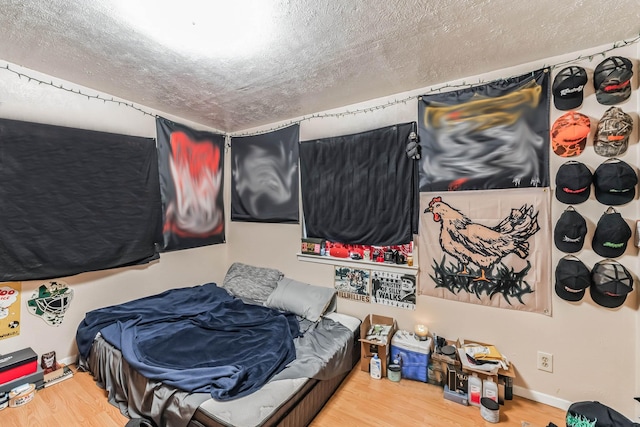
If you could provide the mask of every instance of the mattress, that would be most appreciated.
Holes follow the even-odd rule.
[[[292,425],[298,426],[305,425],[316,415],[333,392],[339,385],[347,374],[335,378],[321,381],[308,378],[300,378],[277,380],[272,380],[256,392],[248,396],[227,402],[220,402],[213,399],[209,399],[201,404],[194,416],[194,420],[200,422],[188,424],[195,427],[207,426],[216,427],[222,426],[249,427],[282,425],[284,416],[292,416],[290,413],[295,406],[317,387],[316,397],[307,397],[315,404],[307,403],[309,407],[304,410],[300,409],[302,413],[295,415],[291,422],[295,421]],[[348,315],[337,313],[328,313],[325,317],[342,324],[350,329],[354,334],[351,348],[360,350],[357,341],[359,330],[360,320]],[[352,368],[359,360],[359,354],[354,354],[352,349]],[[321,386],[317,384],[323,381],[327,382]],[[323,395],[326,399],[322,400]]]
[[[121,356],[120,351],[98,336],[93,344],[90,357],[85,361],[81,360],[81,366],[91,371],[99,386],[107,389],[109,402],[117,406],[124,415],[133,418],[150,418],[161,427],[227,427],[300,426],[307,425],[321,409],[350,371],[342,369],[339,375],[322,378],[295,378],[295,361],[260,389],[250,395],[229,401],[217,401],[204,393],[188,393],[145,378],[131,368]],[[337,322],[347,327],[352,333],[347,342],[338,345],[344,353],[335,357],[348,358],[348,367],[352,368],[359,360],[360,347],[358,342],[360,319],[338,313],[330,313],[323,316],[330,321]]]

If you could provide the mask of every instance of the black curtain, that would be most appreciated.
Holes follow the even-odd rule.
[[[57,278],[79,273],[142,263],[158,258],[157,245],[161,240],[161,206],[159,186],[157,153],[154,139],[76,129],[33,123],[0,119],[0,273],[0,281],[12,281]]]
[[[417,232],[418,220],[417,161],[409,158],[405,151],[410,132],[416,129],[416,122],[410,122],[350,135],[300,142],[301,187],[305,228],[308,237],[316,237],[349,244],[380,245],[392,245],[409,243]]]

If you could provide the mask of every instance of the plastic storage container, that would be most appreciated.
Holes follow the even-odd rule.
[[[370,374],[371,378],[376,379],[381,379],[382,368],[381,367],[381,361],[377,354],[373,354],[375,355],[371,358],[370,365]]]
[[[474,373],[468,377],[468,394],[469,404],[476,406],[480,406],[480,402],[482,395],[482,380]]]
[[[424,341],[420,341],[415,338],[414,334],[403,330],[399,330],[393,336],[390,349],[392,360],[398,360],[401,367],[401,374],[402,378],[427,382],[428,380],[428,368],[430,356],[431,342],[431,337]]]
[[[486,397],[498,402],[498,388],[496,383],[490,378],[483,380],[483,397]]]

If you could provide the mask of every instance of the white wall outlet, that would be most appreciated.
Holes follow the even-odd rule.
[[[549,372],[553,372],[553,355],[549,353],[538,351],[537,356],[537,369]]]

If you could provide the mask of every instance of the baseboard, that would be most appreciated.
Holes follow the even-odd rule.
[[[561,409],[566,410],[568,409],[572,402],[549,395],[531,390],[518,386],[514,385],[513,390],[513,394],[527,399]]]
[[[77,360],[77,356],[72,356],[59,360],[56,361],[59,363],[61,363],[67,365],[72,365],[76,364]]]

